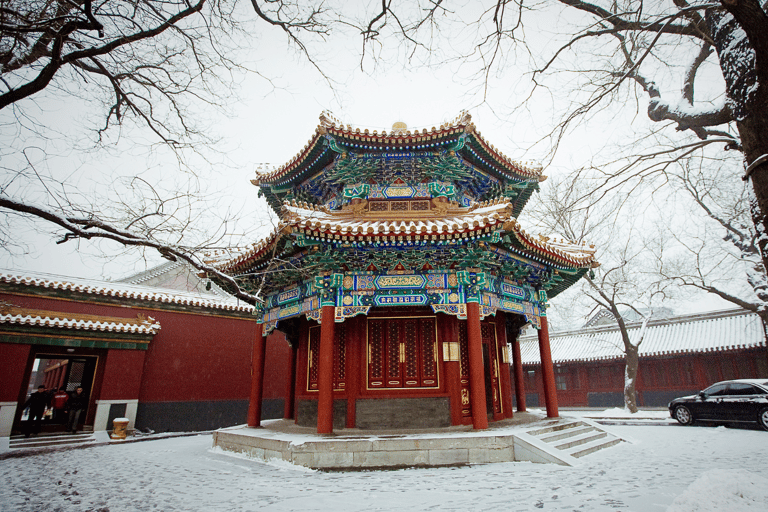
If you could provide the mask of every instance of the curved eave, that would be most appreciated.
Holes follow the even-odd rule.
[[[510,237],[515,247],[522,250],[536,255],[548,262],[557,266],[573,269],[578,269],[583,268],[588,269],[598,266],[593,254],[578,254],[564,251],[557,248],[543,240],[539,239],[526,233],[515,219],[504,225],[505,230],[514,236]]]
[[[301,151],[286,164],[271,172],[257,175],[252,183],[265,189],[290,187],[303,177],[308,177],[332,161],[334,156],[323,140],[326,135],[331,135],[339,144],[352,150],[359,149],[370,151],[407,151],[425,149],[429,146],[456,143],[463,134],[467,133],[471,143],[458,150],[461,155],[480,169],[506,182],[543,181],[542,170],[529,168],[508,158],[485,140],[476,129],[469,115],[462,115],[452,122],[430,130],[383,133],[334,124],[321,115],[322,123]],[[319,166],[317,159],[322,155],[326,155],[323,163]],[[266,196],[271,192],[265,190]]]
[[[326,145],[322,135],[316,133],[316,135],[299,155],[289,164],[272,173],[259,175],[250,182],[254,185],[258,186],[270,206],[274,211],[279,212],[286,193],[298,183],[312,177],[334,161],[336,154]]]
[[[515,218],[519,217],[522,211],[533,193],[535,189],[535,185],[530,187],[527,187],[520,192],[515,200],[514,200],[512,213]]]
[[[590,269],[598,265],[592,254],[566,252],[525,232],[515,219],[511,219],[505,212],[506,203],[501,200],[480,204],[480,207],[461,215],[435,220],[405,219],[380,220],[350,219],[338,218],[325,209],[310,205],[296,206],[284,205],[284,213],[289,219],[267,238],[237,256],[215,266],[221,271],[232,274],[243,273],[258,266],[268,259],[276,256],[287,257],[306,249],[294,246],[289,253],[285,253],[285,244],[290,235],[301,235],[312,241],[326,244],[395,245],[413,245],[423,243],[456,243],[477,241],[496,232],[508,232],[512,249],[520,255],[550,266],[559,271],[566,286],[555,285],[552,289],[556,293],[568,287]]]
[[[258,262],[265,259],[273,257],[277,251],[279,244],[286,242],[286,235],[291,232],[291,227],[284,225],[275,230],[266,238],[248,247],[240,253],[230,258],[218,261],[209,258],[205,262],[221,272],[229,274],[235,274],[246,271],[251,268]]]
[[[516,182],[528,182],[535,184],[545,180],[542,168],[529,168],[507,157],[490,144],[476,131],[473,124],[472,129],[468,131],[469,141],[458,152],[464,159],[476,167],[490,174],[505,183]]]
[[[582,268],[570,273],[559,272],[559,276],[563,279],[547,290],[547,295],[550,299],[555,297],[562,292],[569,288],[585,275],[588,272],[589,268]]]

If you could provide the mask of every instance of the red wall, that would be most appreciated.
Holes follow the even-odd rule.
[[[104,375],[99,399],[104,400],[137,399],[139,395],[146,352],[141,350],[108,350],[104,367]]]
[[[286,398],[288,394],[288,390],[290,374],[291,348],[282,332],[275,330],[267,336],[266,347],[266,357],[264,374],[263,395],[264,399]]]
[[[0,343],[0,401],[9,402],[19,400],[20,388],[27,383],[22,382],[30,351],[30,346],[22,344]]]
[[[139,401],[146,402],[249,399],[251,378],[250,374],[252,341],[258,325],[255,320],[154,311],[146,311],[161,323],[161,329],[150,344],[146,357]]]
[[[146,402],[213,400],[247,400],[249,396],[252,341],[257,325],[254,317],[219,317],[213,309],[206,313],[196,310],[190,313],[121,305],[99,304],[51,298],[3,293],[0,298],[17,306],[36,309],[136,319],[140,313],[159,321],[161,328],[149,345],[148,350],[109,350],[105,367],[106,372],[99,399],[137,398]],[[28,363],[29,345],[0,344],[0,370],[3,370],[0,393],[2,400],[17,400],[24,369]],[[279,362],[273,362],[269,367],[275,379],[282,375]],[[288,343],[271,342],[280,352]],[[280,393],[280,397],[286,392],[284,383]]]

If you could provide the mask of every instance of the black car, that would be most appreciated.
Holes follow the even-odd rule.
[[[768,430],[768,379],[741,379],[716,383],[695,395],[677,398],[670,402],[668,406],[671,416],[683,425],[689,425],[698,420],[729,423],[744,422],[757,422],[764,430]]]

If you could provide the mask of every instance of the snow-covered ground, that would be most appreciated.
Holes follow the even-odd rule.
[[[613,426],[610,430],[633,441],[583,458],[581,466],[571,467],[526,463],[504,463],[455,468],[320,473],[284,463],[267,464],[212,451],[210,434],[65,451],[0,461],[0,511],[89,511],[110,512],[135,511],[346,511],[395,510],[526,511],[530,510],[595,511],[611,510],[693,512],[768,511],[768,432],[720,427],[685,427],[673,426]]]

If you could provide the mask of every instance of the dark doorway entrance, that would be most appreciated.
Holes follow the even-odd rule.
[[[484,369],[485,383],[486,407],[487,413],[496,417],[502,412],[499,379],[497,355],[496,348],[495,325],[488,322],[482,322],[481,327]]]
[[[30,427],[29,420],[29,410],[21,410],[33,392],[37,391],[39,386],[43,386],[50,397],[48,407],[41,423],[41,432],[53,432],[64,431],[67,419],[66,406],[61,407],[61,400],[55,400],[55,394],[60,388],[69,393],[74,392],[77,387],[82,387],[89,403],[98,361],[98,356],[89,356],[37,353],[34,360],[23,401],[19,406],[21,412],[15,430],[28,432]],[[81,414],[77,429],[82,431],[87,415],[87,410]]]

